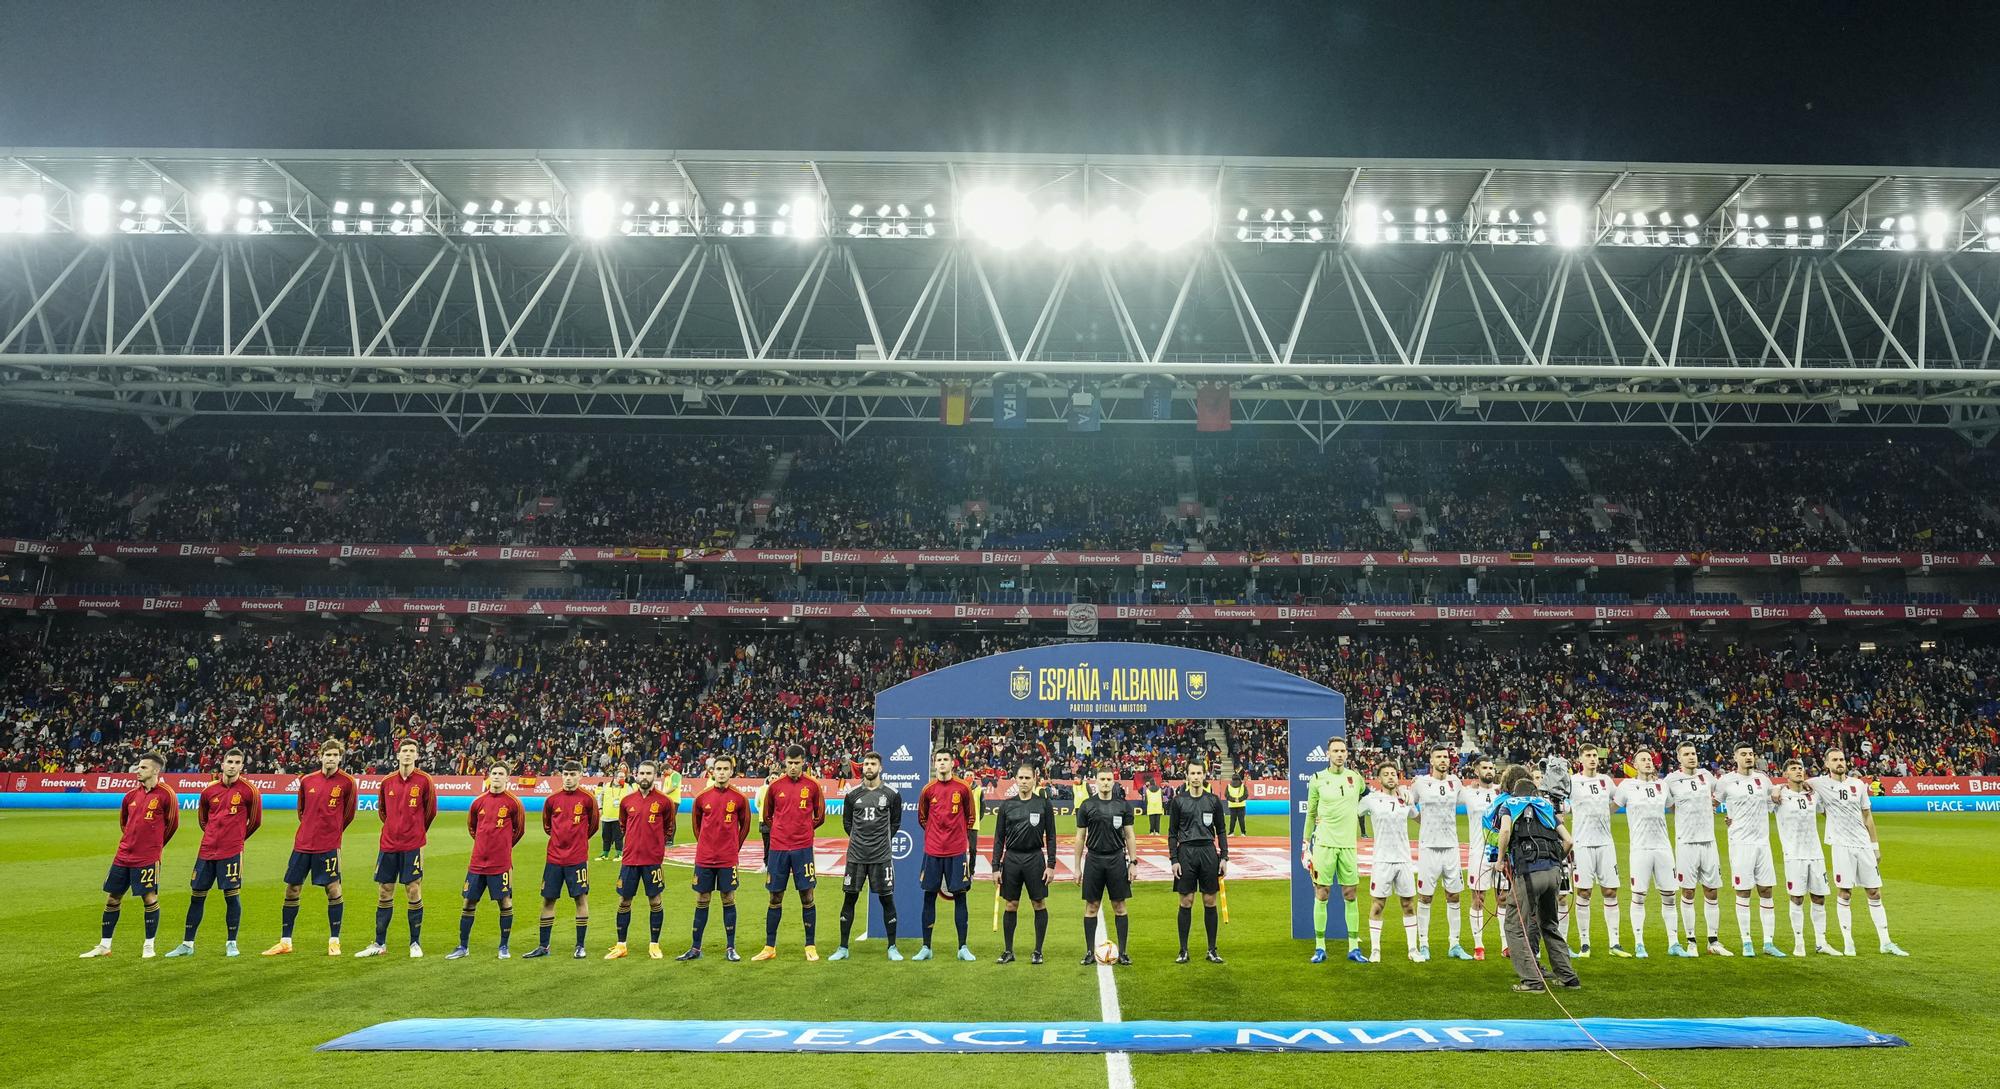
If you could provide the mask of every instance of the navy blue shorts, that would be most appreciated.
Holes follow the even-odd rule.
[[[925,891],[937,891],[941,888],[955,894],[967,890],[971,884],[967,869],[967,857],[963,855],[942,857],[925,855],[920,880],[920,887]]]
[[[618,893],[622,900],[631,898],[643,883],[648,898],[660,896],[664,889],[664,882],[660,865],[640,866],[621,865],[619,874]]]
[[[695,892],[704,894],[716,891],[733,894],[738,885],[736,867],[707,867],[696,865],[694,869],[694,877],[692,887]]]
[[[374,873],[374,880],[379,884],[408,884],[421,880],[423,873],[421,849],[405,851],[379,851]]]
[[[812,890],[817,885],[813,851],[809,848],[795,850],[769,851],[766,862],[767,874],[767,890],[773,893],[782,893],[789,883],[800,891]]]
[[[511,873],[491,874],[478,874],[468,873],[465,879],[462,891],[463,899],[469,902],[476,902],[489,892],[496,903],[511,899]]]
[[[587,863],[570,866],[545,861],[541,886],[541,897],[546,901],[556,900],[566,892],[573,899],[578,899],[589,892],[589,869]]]
[[[243,885],[242,877],[241,854],[227,858],[214,860],[197,859],[192,876],[191,889],[196,892],[205,892],[215,886],[226,892],[239,891]]]
[[[129,892],[158,897],[158,882],[157,865],[139,866],[126,866],[114,864],[110,867],[102,889],[108,894],[122,896]]]
[[[302,852],[295,849],[290,855],[285,873],[284,884],[288,886],[303,885],[310,876],[311,883],[318,886],[328,886],[341,880],[339,855],[338,851],[326,852]]]

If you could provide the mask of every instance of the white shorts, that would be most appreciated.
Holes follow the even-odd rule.
[[[1866,889],[1880,889],[1881,883],[1876,856],[1872,848],[1860,848],[1835,845],[1831,847],[1833,880],[1835,887],[1844,890],[1859,887]]]
[[[1464,888],[1463,875],[1460,868],[1460,851],[1456,848],[1439,848],[1421,847],[1419,851],[1418,868],[1416,877],[1418,893],[1428,897],[1434,894],[1441,881],[1447,894],[1459,894]]]
[[[1692,890],[1698,886],[1707,889],[1719,889],[1721,885],[1721,873],[1720,856],[1715,843],[1711,841],[1703,843],[1681,843],[1676,846],[1676,876],[1679,887],[1684,890]]]
[[[1392,895],[1411,898],[1416,892],[1416,876],[1414,864],[1408,861],[1398,861],[1384,862],[1376,859],[1371,868],[1369,890],[1372,898],[1382,899]]]
[[[1785,858],[1784,863],[1787,893],[1793,897],[1824,896],[1828,891],[1825,861],[1822,857],[1814,856],[1805,858]]]
[[[1676,888],[1678,881],[1672,852],[1664,848],[1633,849],[1630,860],[1632,889],[1635,893],[1642,894],[1654,888],[1667,892]]]
[[[1615,846],[1607,844],[1595,846],[1577,846],[1574,852],[1573,886],[1577,888],[1602,888],[1615,891],[1620,885]]]
[[[1476,858],[1467,869],[1467,881],[1470,888],[1476,892],[1501,889],[1502,885],[1502,875],[1497,863],[1486,861],[1482,858]],[[1483,846],[1475,846],[1475,850],[1483,853]]]
[[[1746,893],[1755,888],[1767,888],[1776,884],[1776,871],[1769,842],[1759,843],[1731,843],[1729,860],[1733,887],[1737,892]]]

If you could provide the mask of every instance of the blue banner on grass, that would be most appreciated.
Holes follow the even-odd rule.
[[[321,1045],[319,1050],[819,1052],[860,1053],[971,1053],[1496,1051],[1680,1049],[1878,1047],[1907,1046],[1900,1038],[1813,1016],[1722,1019],[1467,1020],[1278,1022],[1142,1021],[1122,1022],[855,1022],[469,1018],[400,1020],[371,1026]]]

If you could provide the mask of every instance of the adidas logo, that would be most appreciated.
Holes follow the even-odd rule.
[[[1219,562],[1214,553],[1207,553],[1201,563],[1205,566],[1215,566]]]
[[[851,615],[855,617],[868,617],[872,615],[865,605],[857,605]]]
[[[529,614],[534,615],[544,614],[544,610],[542,604],[538,601],[532,603],[529,609],[527,610]]]
[[[1324,746],[1317,745],[1308,753],[1306,758],[1307,762],[1320,763],[1326,763],[1328,759]]]
[[[1819,607],[1814,607],[1809,614],[1809,617],[1815,619],[1824,619],[1824,613]]]
[[[80,556],[94,556],[96,553],[93,545],[87,542],[78,553]]]
[[[690,611],[689,616],[705,616],[706,612],[705,607],[700,604],[696,604]]]
[[[1512,619],[1513,617],[1510,609],[1503,607],[1497,615],[1497,619]]]
[[[560,557],[561,560],[574,560],[575,556],[573,550],[568,548],[565,548]]]
[[[384,610],[379,600],[372,600],[369,605],[365,607],[364,612],[369,613],[380,613]]]
[[[1903,782],[1899,780],[1889,792],[1897,795],[1906,795],[1910,792],[1908,786]]]
[[[1186,619],[1190,619],[1193,615],[1190,609],[1184,606],[1177,615],[1177,618]]]
[[[1674,562],[1674,566],[1688,566],[1692,563],[1686,554],[1679,554]]]
[[[1365,565],[1373,565],[1377,563],[1375,556],[1371,553],[1365,553],[1360,562]]]
[[[399,555],[399,558],[410,559],[415,557],[414,549],[406,546]]]
[[[219,600],[211,598],[202,607],[207,611],[214,611],[219,610]]]
[[[1351,608],[1343,607],[1338,616],[1339,619],[1350,619],[1354,618],[1354,614]]]
[[[899,745],[895,751],[890,756],[890,760],[902,761],[906,761],[914,758],[907,745]]]
[[[1842,566],[1843,562],[1839,554],[1834,552],[1827,560],[1826,566]]]
[[[1664,620],[1670,618],[1670,615],[1665,607],[1656,608],[1654,619]]]

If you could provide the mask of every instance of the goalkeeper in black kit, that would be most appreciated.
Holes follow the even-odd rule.
[[[828,959],[838,961],[850,958],[849,945],[859,897],[864,885],[871,887],[876,897],[887,943],[887,960],[904,960],[897,947],[897,916],[894,898],[894,866],[891,853],[893,840],[900,829],[902,804],[899,792],[882,782],[882,756],[871,750],[862,759],[862,782],[845,795],[842,808],[842,825],[849,839],[843,884],[839,947]]]
[[[1015,779],[1018,795],[999,806],[994,835],[992,863],[1005,913],[1003,929],[1005,948],[996,963],[1011,963],[1016,959],[1013,949],[1021,895],[1024,886],[1034,909],[1035,943],[1030,964],[1042,964],[1048,918],[1046,906],[1049,879],[1057,865],[1057,842],[1054,807],[1046,795],[1040,792],[1037,768],[1025,763],[1018,767]]]
[[[1198,889],[1202,894],[1208,950],[1205,959],[1214,964],[1224,963],[1217,950],[1218,923],[1217,898],[1228,857],[1225,804],[1208,786],[1204,766],[1197,760],[1188,765],[1185,787],[1168,804],[1168,837],[1174,888],[1180,899],[1178,926],[1180,949],[1176,963],[1187,964],[1193,895]]]

